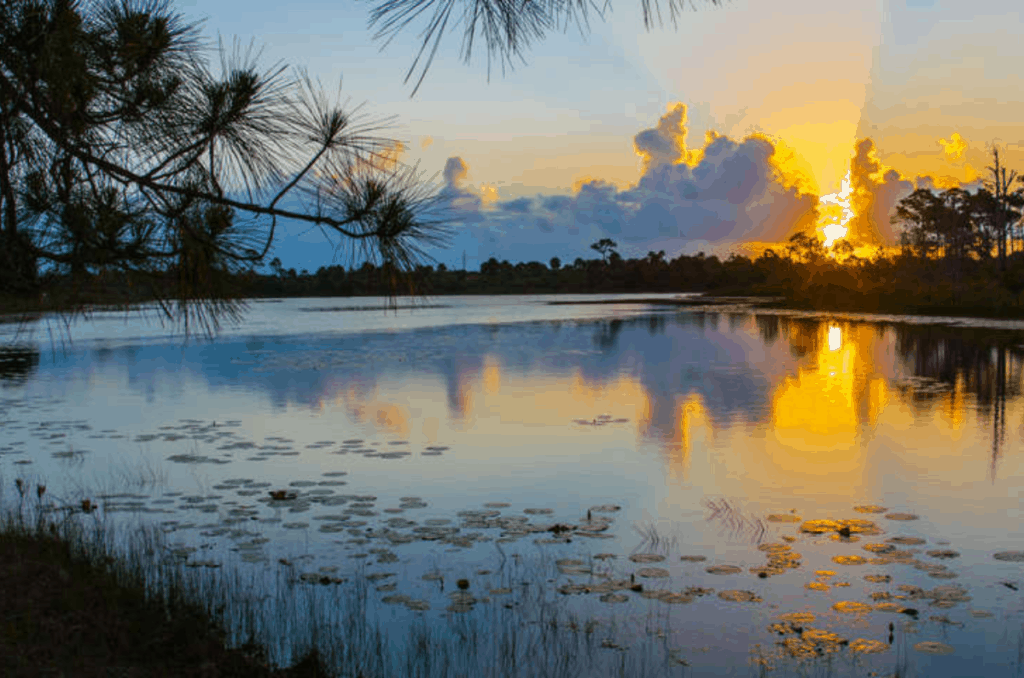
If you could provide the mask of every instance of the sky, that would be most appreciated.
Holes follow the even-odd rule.
[[[261,61],[304,68],[330,88],[340,81],[342,98],[373,116],[396,118],[389,135],[404,142],[401,162],[415,164],[440,191],[449,208],[450,243],[427,252],[448,267],[475,269],[490,257],[517,262],[598,257],[588,245],[609,236],[627,258],[663,249],[670,258],[681,253],[745,251],[743,243],[781,241],[798,229],[842,223],[852,242],[890,245],[898,235],[887,218],[896,201],[918,187],[978,187],[990,162],[989,148],[997,143],[1010,167],[1024,170],[1023,18],[1017,1],[869,0],[858,2],[824,0],[729,0],[721,7],[685,11],[677,25],[645,31],[639,1],[616,0],[605,20],[593,16],[586,37],[573,27],[535,42],[515,70],[487,69],[485,50],[476,50],[468,66],[460,57],[461,29],[448,35],[416,96],[404,79],[415,55],[422,23],[411,26],[384,49],[367,24],[372,1],[173,0],[185,17],[204,20],[203,33],[213,40],[251,42],[263,51]],[[336,250],[317,229],[286,223],[271,252],[289,269],[353,263],[345,250]]]

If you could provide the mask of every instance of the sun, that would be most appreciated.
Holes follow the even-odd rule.
[[[823,245],[829,249],[835,241],[846,236],[849,230],[847,224],[853,219],[854,215],[850,199],[853,191],[850,170],[842,181],[841,189],[836,192],[820,196],[818,203],[822,206],[818,229],[824,237]]]

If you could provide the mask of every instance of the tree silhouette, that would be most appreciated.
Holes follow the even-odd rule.
[[[541,39],[551,30],[567,30],[570,23],[575,23],[583,36],[589,31],[590,12],[594,11],[601,19],[612,3],[608,0],[600,7],[592,0],[369,0],[375,5],[370,14],[370,28],[377,27],[375,39],[383,41],[385,47],[401,32],[421,16],[430,16],[420,33],[421,45],[405,78],[407,84],[419,67],[420,72],[411,95],[416,93],[423,82],[446,30],[456,30],[459,23],[463,25],[462,59],[468,64],[475,41],[482,38],[487,54],[487,70],[489,79],[492,59],[499,61],[503,74],[516,58],[525,64],[525,53],[533,41]],[[641,0],[645,29],[650,30],[654,24],[664,25],[660,0]],[[666,0],[666,12],[673,26],[677,26],[678,18],[686,5],[694,6],[692,0]],[[707,5],[721,5],[724,0],[703,0]],[[462,17],[453,16],[458,8],[462,9]],[[433,14],[427,15],[432,6]]]
[[[220,69],[211,69],[197,31],[162,0],[4,0],[0,8],[0,297],[26,299],[40,291],[40,273],[72,278],[51,296],[60,310],[82,311],[89,299],[80,293],[86,280],[120,276],[152,279],[166,317],[212,329],[223,315],[236,315],[245,304],[233,296],[226,282],[231,274],[257,267],[271,248],[279,219],[291,219],[317,227],[357,253],[402,274],[411,271],[423,256],[420,244],[444,240],[437,190],[422,181],[417,169],[398,162],[395,141],[378,135],[392,123],[342,106],[307,75],[277,66],[261,71],[251,50],[219,48]]]
[[[602,257],[605,263],[607,264],[611,255],[617,246],[617,245],[612,239],[605,238],[591,244],[590,248],[598,252]]]

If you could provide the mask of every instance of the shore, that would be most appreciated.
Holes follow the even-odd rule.
[[[0,641],[4,677],[135,678],[195,676],[201,678],[325,678],[315,654],[308,655],[291,669],[273,669],[263,660],[264,652],[256,646],[228,650],[221,632],[202,611],[182,604],[169,608],[153,600],[147,600],[140,586],[117,574],[115,563],[108,559],[105,564],[93,564],[58,537],[33,533],[6,525],[0,528],[0,608],[4,617]]]

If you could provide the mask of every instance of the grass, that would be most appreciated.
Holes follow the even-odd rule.
[[[0,477],[0,616],[0,672],[5,676],[173,676],[281,678],[367,678],[528,677],[532,678],[690,676],[684,650],[670,647],[673,614],[685,614],[685,608],[651,608],[639,627],[632,620],[604,614],[601,621],[568,611],[549,585],[556,573],[551,554],[528,559],[515,554],[502,558],[491,580],[469,574],[468,593],[480,598],[471,611],[440,616],[384,607],[361,570],[340,586],[301,583],[294,565],[275,569],[199,566],[177,551],[158,527],[139,523],[127,525],[78,501],[56,501],[39,481],[16,480],[13,501],[3,501],[6,485]],[[758,647],[751,656],[751,675],[828,677],[863,674],[857,657],[837,655],[791,659],[776,651],[764,655]],[[728,526],[735,522],[749,532],[752,521],[723,499],[706,508]],[[673,550],[676,541],[650,524],[636,527],[650,550]],[[912,674],[901,628],[892,677]],[[117,475],[147,484],[161,481],[159,472],[118,468]],[[488,587],[513,588],[514,594],[485,599]],[[449,575],[447,591],[455,591],[458,574],[437,567],[434,573]],[[1024,656],[1024,634],[1017,653]]]
[[[54,501],[40,482],[17,481],[14,502],[6,502],[0,488],[0,590],[4,591],[0,648],[4,676],[228,676],[278,677],[335,676],[339,678],[547,676],[557,678],[575,676],[681,676],[684,670],[654,633],[627,649],[618,649],[616,620],[599,624],[564,611],[545,582],[552,563],[522,563],[520,558],[506,558],[496,575],[502,586],[515,587],[515,595],[485,599],[487,584],[474,578],[470,592],[482,598],[470,613],[449,613],[440,620],[400,609],[408,628],[401,636],[372,621],[380,606],[365,577],[355,576],[345,585],[322,586],[300,583],[293,568],[278,569],[189,567],[187,558],[178,557],[160,529],[143,524],[125,525],[80,501]]]

